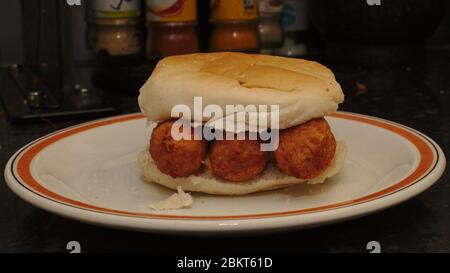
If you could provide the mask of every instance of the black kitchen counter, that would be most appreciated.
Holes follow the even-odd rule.
[[[59,217],[34,207],[23,201],[12,193],[1,175],[0,182],[0,251],[15,252],[67,252],[66,245],[68,241],[80,241],[83,252],[259,252],[367,252],[366,245],[369,241],[379,241],[383,252],[450,252],[450,172],[446,171],[441,179],[428,190],[416,197],[395,207],[358,219],[317,228],[250,237],[207,237],[167,236],[116,230],[94,226]],[[425,64],[421,65],[388,66],[375,68],[331,65],[346,94],[346,102],[341,106],[341,110],[366,114],[388,119],[409,126],[426,134],[436,141],[449,156],[450,148],[450,50],[433,50],[428,52]],[[18,149],[32,140],[51,132],[86,120],[55,122],[43,122],[38,124],[20,125],[10,125],[0,105],[0,166],[2,170],[10,156]],[[120,99],[128,112],[136,112],[135,95],[121,95]]]

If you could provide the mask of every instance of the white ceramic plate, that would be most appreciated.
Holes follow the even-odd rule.
[[[148,207],[149,203],[169,197],[174,192],[155,184],[146,183],[141,180],[136,160],[138,153],[146,147],[150,133],[143,115],[135,114],[108,118],[83,124],[59,131],[34,141],[14,154],[7,164],[5,171],[5,178],[10,188],[19,196],[34,205],[60,215],[90,223],[118,228],[165,233],[217,234],[235,232],[265,232],[308,227],[327,224],[361,216],[392,206],[413,197],[431,186],[443,173],[446,161],[443,152],[435,142],[417,131],[392,122],[367,116],[339,112],[327,117],[337,139],[345,141],[348,147],[348,156],[344,169],[339,175],[320,185],[299,185],[286,189],[237,197],[212,196],[194,193],[194,206],[189,209],[166,211],[153,211]]]

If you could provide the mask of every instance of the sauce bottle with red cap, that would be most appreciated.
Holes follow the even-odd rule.
[[[198,52],[199,48],[198,39],[196,30],[197,10],[197,0],[146,0],[146,18],[148,31],[146,43],[146,55],[149,60],[157,60],[167,56],[185,54]]]

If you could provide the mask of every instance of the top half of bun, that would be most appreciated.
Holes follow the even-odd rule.
[[[225,52],[221,53],[202,53],[169,57],[160,61],[149,79],[140,89],[139,104],[142,111],[149,120],[157,122],[170,119],[172,108],[176,105],[186,105],[194,110],[194,97],[202,97],[203,105],[219,105],[225,113],[226,105],[279,105],[279,125],[280,129],[291,127],[336,110],[344,98],[342,90],[331,71],[321,64],[308,60],[262,55]],[[202,118],[201,122],[207,122],[209,118]]]

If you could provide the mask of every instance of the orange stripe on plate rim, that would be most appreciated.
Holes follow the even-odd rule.
[[[102,126],[133,120],[146,118],[140,114],[126,115],[90,123],[61,131],[61,132],[39,141],[26,150],[20,157],[16,167],[18,175],[28,188],[44,197],[63,204],[91,211],[115,215],[136,217],[143,218],[168,219],[205,220],[238,219],[253,219],[297,215],[318,212],[350,206],[373,200],[404,188],[412,184],[430,169],[433,163],[435,157],[431,148],[422,138],[408,130],[383,121],[363,116],[342,112],[338,112],[328,115],[332,117],[356,121],[379,127],[395,133],[410,141],[417,148],[421,158],[417,168],[406,178],[387,188],[363,197],[333,204],[299,210],[257,214],[237,215],[209,216],[164,215],[160,214],[140,213],[118,210],[100,207],[68,198],[53,192],[41,185],[32,175],[30,169],[32,161],[37,154],[45,148],[58,141],[69,136]]]

